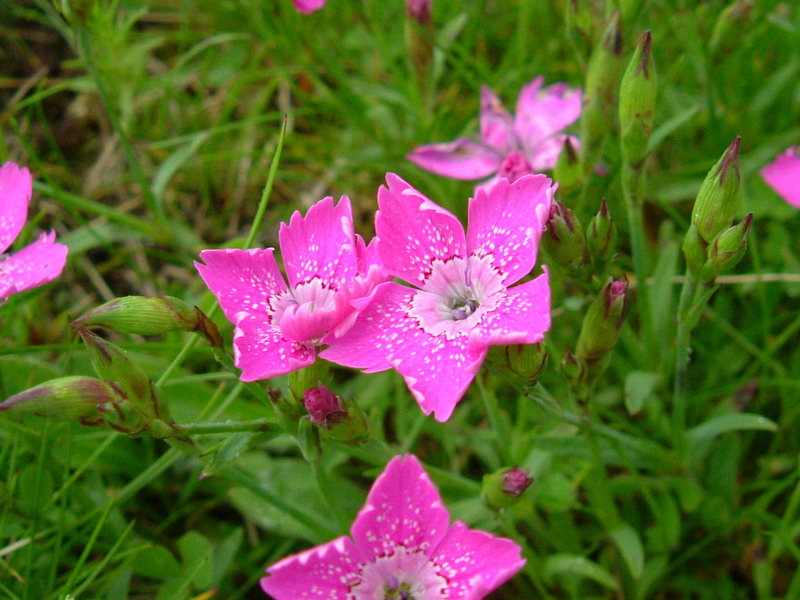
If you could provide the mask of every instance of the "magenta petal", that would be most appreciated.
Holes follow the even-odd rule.
[[[517,105],[515,119],[515,128],[517,136],[521,142],[529,152],[543,140],[560,131],[578,119],[581,113],[582,105],[582,95],[580,89],[574,89],[564,83],[559,83],[542,89],[543,77],[540,76],[521,90]]]
[[[492,147],[472,141],[466,138],[460,138],[452,142],[425,145],[417,148],[407,155],[408,160],[420,167],[435,174],[458,179],[469,180],[483,178],[497,171],[502,161],[502,154]]]
[[[293,289],[299,284],[317,278],[333,285],[335,290],[350,282],[357,272],[357,262],[351,205],[348,196],[343,196],[335,207],[332,198],[327,197],[314,204],[304,217],[297,211],[293,214],[288,225],[282,223],[280,229],[280,246],[286,273],[290,285]]]
[[[313,12],[323,7],[327,0],[292,0],[296,9],[301,13],[308,14]]]
[[[350,329],[339,338],[328,337],[323,340],[331,346],[320,353],[320,357],[335,363],[354,368],[359,368],[369,373],[389,369],[388,356],[394,352],[397,345],[404,342],[404,330],[415,326],[415,322],[407,314],[409,303],[416,291],[393,282],[386,282],[376,288],[372,300],[362,311]]]
[[[550,300],[550,290],[547,270],[543,274],[533,280],[507,290],[505,296],[492,312],[488,312],[481,320],[479,327],[470,332],[470,341],[481,346],[503,344],[529,344],[541,342],[551,325]]]
[[[65,265],[68,252],[67,246],[55,242],[55,232],[41,234],[37,240],[13,254],[6,256],[0,256],[0,302],[12,294],[40,286],[54,279],[60,275]]]
[[[290,556],[269,567],[267,576],[261,579],[261,588],[276,600],[349,600],[349,587],[358,582],[359,564],[362,560],[359,551],[348,537],[344,536],[301,553]]]
[[[267,316],[272,312],[269,301],[275,295],[288,291],[273,254],[274,250],[270,248],[245,250],[235,249],[203,250],[199,256],[206,264],[195,262],[196,267],[208,287],[217,298],[224,313],[231,322],[236,323],[238,313],[245,312]]]
[[[800,208],[800,158],[798,154],[799,147],[791,147],[776,158],[773,162],[761,169],[760,173],[766,183],[776,191],[785,201],[794,206]]]
[[[422,552],[428,556],[445,536],[449,522],[449,516],[438,492],[419,462],[413,455],[395,456],[373,485],[366,502],[353,525],[351,532],[354,541],[367,560],[392,554],[397,546],[402,546],[409,552]]]
[[[27,168],[21,168],[14,163],[7,162],[0,169],[0,254],[7,250],[20,233],[26,220],[28,208],[32,193],[32,178]]]
[[[536,261],[539,241],[551,206],[555,189],[550,179],[543,175],[528,175],[510,184],[507,179],[500,179],[487,194],[483,188],[477,189],[475,198],[470,200],[467,240],[470,253],[480,256],[493,255],[493,266],[506,276],[503,283],[507,286],[517,281],[531,270]]]
[[[481,86],[481,93],[480,121],[481,139],[486,145],[496,149],[503,154],[515,147],[516,141],[513,128],[513,119],[500,100],[488,86]]]
[[[504,583],[519,571],[526,562],[521,556],[520,547],[511,540],[497,537],[482,531],[468,529],[461,521],[455,521],[445,537],[439,544],[431,557],[439,574],[448,580],[448,598],[454,600],[479,600]]]
[[[234,333],[234,360],[236,367],[242,370],[240,380],[246,382],[263,380],[286,374],[312,364],[315,360],[315,349],[309,345],[299,342],[289,341],[267,321],[263,315],[242,312],[238,316]]]
[[[466,245],[463,227],[456,217],[424,196],[398,176],[390,173],[386,177],[389,188],[382,186],[378,193],[379,210],[375,219],[378,242],[377,251],[387,273],[418,285],[426,278],[430,271],[432,262],[437,259],[445,261],[453,257],[465,257]]]

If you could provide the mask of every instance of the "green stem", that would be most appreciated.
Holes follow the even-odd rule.
[[[271,419],[256,419],[247,421],[233,421],[213,423],[194,423],[178,425],[176,435],[203,435],[223,433],[253,432],[258,431],[266,431],[275,427],[275,422]]]
[[[500,456],[501,462],[505,465],[512,465],[513,461],[510,448],[511,446],[507,429],[503,425],[496,398],[492,393],[487,390],[482,377],[477,377],[476,380],[483,401],[486,408],[487,414],[491,427],[494,432],[495,446]]]
[[[622,188],[624,194],[634,268],[638,281],[644,282],[647,274],[647,267],[646,246],[643,221],[643,199],[642,195],[644,180],[642,168],[634,168],[625,161],[622,168]]]
[[[695,285],[693,279],[687,270],[679,301],[676,350],[675,369],[673,386],[673,436],[681,455],[684,449],[684,435],[686,428],[686,396],[691,327],[690,329],[688,318],[688,313],[691,307],[695,293]]]

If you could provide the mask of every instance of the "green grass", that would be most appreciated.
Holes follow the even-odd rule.
[[[71,249],[65,275],[47,286],[12,297],[0,309],[0,400],[51,378],[94,374],[87,355],[67,323],[107,300],[123,295],[172,295],[210,311],[213,301],[192,265],[203,247],[241,246],[249,235],[286,119],[286,135],[262,225],[255,229],[255,246],[277,246],[278,223],[326,195],[350,195],[359,232],[370,237],[377,192],[387,171],[395,172],[463,218],[474,185],[426,174],[403,158],[417,145],[476,134],[479,87],[488,83],[512,109],[520,88],[537,75],[582,86],[588,58],[614,5],[623,7],[623,70],[641,33],[650,28],[659,84],[652,149],[646,168],[644,217],[650,282],[639,283],[616,349],[587,404],[579,402],[559,366],[565,351],[574,351],[584,313],[598,288],[585,277],[552,266],[554,321],[548,339],[549,365],[533,389],[486,365],[447,425],[423,417],[396,372],[362,375],[336,368],[332,388],[355,399],[368,415],[376,437],[364,447],[323,442],[321,458],[304,460],[309,443],[282,433],[266,388],[287,389],[286,377],[263,384],[240,384],[191,333],[173,332],[154,338],[108,333],[155,382],[178,423],[272,420],[270,431],[196,436],[205,456],[192,456],[151,437],[136,438],[53,419],[3,417],[0,430],[0,596],[15,599],[261,598],[257,581],[268,563],[346,532],[372,481],[393,453],[412,451],[428,466],[454,518],[518,541],[528,562],[524,570],[491,598],[800,599],[800,332],[800,250],[796,236],[800,215],[763,184],[757,170],[800,137],[800,9],[790,2],[762,1],[712,49],[713,30],[726,1],[572,2],[434,0],[432,34],[407,21],[403,1],[336,0],[310,17],[295,13],[290,0],[210,2],[197,0],[101,1],[86,23],[65,20],[49,0],[0,3],[0,158],[29,166],[36,181],[30,219],[15,248],[51,227]],[[755,213],[747,255],[703,311],[693,332],[686,384],[684,437],[673,415],[673,388],[683,239],[699,184],[736,135],[742,135],[741,206],[736,219]],[[610,270],[616,277],[633,271],[620,177],[619,126],[610,119],[602,162],[609,175],[592,175],[561,201],[584,199],[584,227],[605,196],[620,230],[620,252]],[[479,500],[481,476],[511,463],[530,468],[535,481],[521,503],[497,516]],[[432,60],[421,77],[405,46],[412,33],[433,44]],[[232,328],[221,315],[213,316],[228,344]]]

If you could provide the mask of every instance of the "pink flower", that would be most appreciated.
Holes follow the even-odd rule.
[[[0,305],[12,294],[41,286],[59,276],[65,266],[68,249],[64,244],[55,243],[55,232],[41,234],[37,240],[14,254],[3,254],[17,237],[24,226],[32,193],[32,179],[29,170],[7,161],[0,169]]]
[[[539,76],[521,90],[517,105],[516,116],[512,117],[492,90],[484,85],[481,89],[480,127],[480,143],[462,137],[452,142],[426,145],[417,148],[406,157],[421,168],[443,176],[467,180],[479,179],[497,173],[496,178],[486,183],[490,185],[503,176],[513,180],[523,175],[554,168],[565,141],[569,136],[557,133],[578,119],[581,112],[581,91],[560,83],[542,89],[543,77]],[[577,140],[571,138],[572,144],[577,145]]]
[[[305,218],[295,211],[288,225],[281,224],[280,245],[289,286],[285,283],[271,249],[234,249],[204,250],[199,256],[205,263],[195,263],[200,275],[217,298],[227,318],[235,324],[234,341],[235,365],[242,370],[241,381],[261,380],[284,374],[312,364],[316,356],[316,348],[327,334],[334,332],[340,335],[355,321],[358,301],[366,302],[375,285],[385,279],[374,259],[372,243],[368,249],[361,237],[354,233],[350,200],[345,195],[335,207],[331,196],[323,199],[310,208]]]
[[[766,183],[776,191],[785,201],[800,209],[800,157],[798,153],[800,146],[791,147],[777,157],[775,161],[764,167],[760,172]]]
[[[550,179],[542,175],[526,176],[513,183],[504,178],[488,193],[481,188],[469,204],[469,226],[466,235],[460,221],[394,174],[387,174],[388,189],[382,186],[378,195],[380,209],[376,216],[377,253],[387,273],[417,287],[408,287],[392,281],[379,285],[371,302],[360,314],[355,324],[343,337],[328,339],[331,346],[320,355],[329,361],[374,372],[394,367],[403,377],[425,414],[434,413],[437,420],[446,422],[479,369],[490,344],[531,344],[541,342],[550,325],[550,292],[546,273],[513,289],[508,287],[526,275],[535,264],[538,245],[554,194]]]
[[[351,530],[351,534],[287,558],[269,567],[267,576],[261,580],[263,590],[277,600],[371,600],[392,598],[398,600],[479,600],[508,580],[525,565],[519,546],[512,541],[469,528],[459,520],[449,526],[449,514],[431,480],[413,455],[394,457],[374,484]]]
[[[313,12],[322,8],[325,4],[327,0],[293,0],[296,9],[300,12],[305,14],[309,14]]]

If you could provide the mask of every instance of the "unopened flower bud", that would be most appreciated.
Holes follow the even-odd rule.
[[[622,327],[627,306],[628,290],[628,280],[624,277],[618,280],[611,279],[603,288],[590,306],[584,318],[576,349],[577,356],[585,360],[591,371],[602,363],[603,359],[608,356],[615,346]],[[598,368],[598,374],[604,370],[604,365]]]
[[[532,384],[538,375],[546,367],[548,357],[544,342],[536,344],[521,344],[497,346],[490,346],[488,358],[496,367],[517,377],[524,379],[527,383]]]
[[[587,172],[594,168],[601,149],[602,142],[616,108],[615,95],[618,82],[618,75],[621,64],[622,44],[619,12],[615,12],[591,54],[587,70],[581,125],[580,138],[583,150],[584,168]]]
[[[497,509],[508,508],[520,502],[522,494],[532,484],[533,480],[529,475],[529,470],[514,466],[504,468],[483,477],[482,493],[488,505],[492,508]]]
[[[341,442],[356,443],[366,439],[368,432],[367,420],[364,414],[353,402],[343,399],[321,384],[316,387],[305,390],[303,398],[303,404],[308,412],[311,423],[325,431],[330,438]]]
[[[409,17],[424,25],[428,24],[431,19],[432,0],[406,0],[406,7]]]
[[[652,132],[655,112],[657,85],[655,67],[653,61],[650,30],[642,37],[626,70],[620,86],[619,113],[623,150],[627,163],[635,167],[641,164],[647,154],[647,145]]]
[[[89,377],[69,376],[52,380],[19,393],[0,403],[0,411],[11,411],[17,413],[27,413],[62,420],[92,420],[98,416],[98,406],[119,404],[124,401],[124,394],[116,387],[108,382]]]
[[[603,197],[599,211],[592,219],[589,226],[587,238],[587,244],[594,264],[599,267],[603,265],[613,256],[616,251],[617,245],[617,231],[615,223],[609,212],[606,200]]]
[[[741,138],[737,136],[719,160],[709,172],[701,187],[694,204],[691,220],[697,227],[698,231],[704,242],[710,243],[718,233],[730,227],[738,206],[738,195],[740,183],[739,167],[738,163],[740,142]]]
[[[568,268],[588,263],[588,251],[582,226],[572,211],[556,201],[552,204],[550,213],[542,239],[542,243],[549,255],[562,267]]]
[[[736,225],[720,233],[713,241],[708,250],[708,260],[702,270],[700,278],[703,283],[712,283],[717,276],[729,271],[738,264],[746,252],[748,236],[754,214],[750,213],[745,219]]]
[[[707,256],[707,250],[708,246],[700,235],[696,225],[692,223],[683,239],[682,246],[683,253],[686,261],[687,269],[692,278],[696,279],[700,276],[700,271],[705,263]]]
[[[554,170],[554,179],[559,183],[559,189],[570,190],[579,182],[582,176],[582,168],[581,163],[571,138],[567,136],[562,149],[558,157]]]
[[[723,45],[728,46],[729,41],[735,43],[735,35],[745,27],[751,11],[755,4],[754,0],[736,0],[720,12],[710,37],[708,47],[711,53],[714,54],[721,49]]]
[[[561,370],[565,377],[574,385],[578,385],[582,384],[586,381],[587,377],[588,368],[585,361],[581,358],[567,351],[564,356],[561,363]]]
[[[214,347],[223,345],[222,339],[216,327],[199,308],[190,306],[178,298],[170,297],[158,297],[128,296],[115,299],[102,305],[73,321],[73,327],[102,327],[122,333],[132,333],[144,335],[157,335],[176,330],[195,331],[205,336]]]

